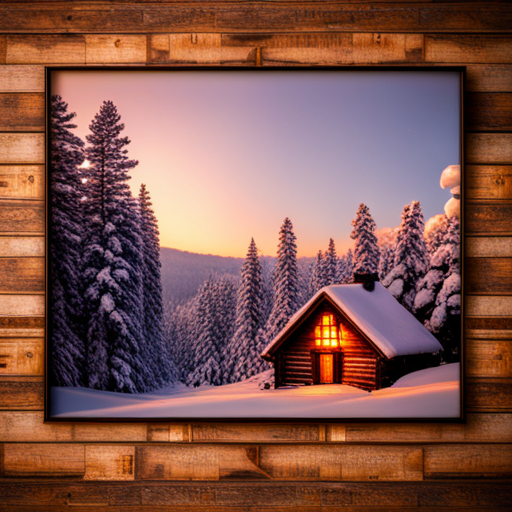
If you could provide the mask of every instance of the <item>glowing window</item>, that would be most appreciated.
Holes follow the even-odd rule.
[[[337,327],[336,321],[333,314],[323,314],[321,320],[315,328],[315,346],[332,347],[337,347],[339,342],[338,325]]]

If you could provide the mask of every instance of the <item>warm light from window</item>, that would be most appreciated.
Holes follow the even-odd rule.
[[[338,332],[338,328],[333,314],[323,314],[320,323],[315,328],[315,345],[318,346],[330,347],[334,347],[338,346],[339,341],[338,340],[339,335]]]

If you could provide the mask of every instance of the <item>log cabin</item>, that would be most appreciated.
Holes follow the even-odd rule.
[[[261,354],[264,359],[273,363],[275,368],[275,388],[294,385],[346,384],[370,391],[388,387],[405,374],[439,364],[439,353],[443,348],[432,334],[380,284],[376,283],[333,285],[321,289],[300,309]]]

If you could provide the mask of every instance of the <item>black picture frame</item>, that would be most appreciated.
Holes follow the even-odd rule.
[[[369,66],[322,66],[306,67],[302,66],[261,68],[246,67],[190,66],[51,66],[45,67],[46,113],[46,227],[45,231],[46,255],[46,269],[45,288],[46,294],[44,402],[44,422],[90,422],[97,423],[172,422],[195,423],[203,422],[264,423],[402,423],[465,423],[464,403],[465,390],[464,381],[465,354],[463,337],[464,329],[464,204],[465,200],[464,127],[464,96],[466,68],[462,66],[439,67],[425,66]],[[368,71],[419,72],[437,73],[456,72],[460,74],[460,121],[459,134],[460,144],[461,192],[460,231],[461,236],[460,253],[460,266],[462,285],[461,295],[462,299],[460,320],[461,324],[460,355],[460,414],[450,418],[424,417],[351,417],[347,418],[329,417],[308,418],[300,417],[227,417],[223,418],[213,417],[96,417],[56,417],[51,414],[52,402],[50,390],[50,373],[52,365],[52,319],[49,299],[52,293],[50,235],[52,218],[51,203],[52,194],[50,185],[51,168],[50,161],[51,135],[49,114],[52,92],[51,87],[52,73],[69,71],[108,72],[128,71],[134,72],[157,71],[171,73],[178,73],[186,71],[219,71],[235,73],[272,73],[276,71],[314,73],[320,70],[336,73],[347,71],[355,71],[363,73]],[[323,351],[312,351],[312,358]]]

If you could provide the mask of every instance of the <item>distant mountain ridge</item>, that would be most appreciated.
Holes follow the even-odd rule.
[[[208,254],[201,254],[170,248],[160,247],[160,256],[162,267],[161,271],[164,303],[166,308],[186,302],[196,295],[199,288],[211,274],[240,276],[240,270],[246,258],[226,257]],[[312,264],[314,257],[302,257],[297,259],[299,267]],[[261,256],[262,260],[275,260],[274,256]]]
[[[162,266],[162,280],[164,304],[172,303],[177,304],[183,303],[194,297],[203,282],[212,274],[226,274],[238,277],[245,258],[225,257],[207,254],[201,254],[169,248],[160,248],[160,255]]]

